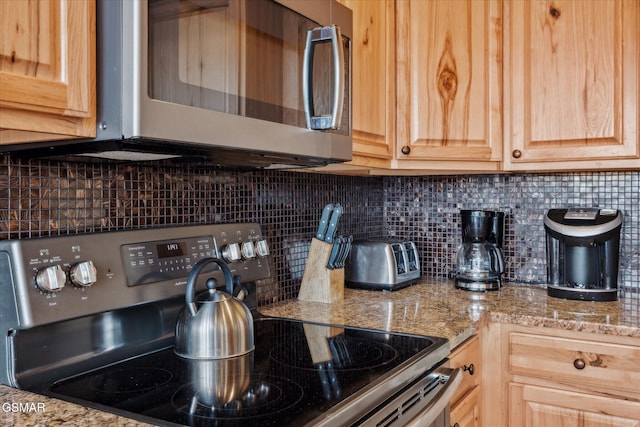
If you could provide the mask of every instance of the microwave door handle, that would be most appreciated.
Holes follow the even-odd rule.
[[[303,105],[308,129],[318,130],[329,129],[338,129],[342,115],[345,86],[345,60],[341,33],[338,26],[330,26],[326,27],[320,27],[308,30],[303,61]],[[331,116],[317,116],[313,115],[314,111],[313,102],[313,60],[315,43],[330,41],[332,44],[332,49],[334,69],[334,74],[333,103]]]
[[[451,399],[457,390],[463,379],[463,373],[461,368],[457,368],[453,370],[448,368],[439,368],[434,372],[440,374],[446,378],[446,384],[434,397],[428,406],[407,423],[405,427],[415,427],[432,425],[449,404]]]
[[[338,129],[340,124],[344,100],[345,86],[345,60],[341,33],[339,27],[335,26],[331,27],[331,37],[333,48],[334,78],[335,86],[334,84],[333,103],[331,129]]]

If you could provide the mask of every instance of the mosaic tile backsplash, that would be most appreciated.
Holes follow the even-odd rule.
[[[487,209],[505,211],[505,242],[506,276],[508,280],[536,284],[546,282],[546,267],[543,216],[547,209],[574,206],[594,206],[620,209],[624,215],[619,282],[622,292],[640,292],[640,171],[624,172],[406,177],[354,177],[280,171],[217,171],[186,165],[156,164],[131,165],[66,163],[12,159],[8,153],[0,157],[0,239],[15,239],[175,225],[253,221],[260,223],[271,248],[274,277],[258,286],[262,303],[296,297],[303,272],[310,241],[317,226],[322,208],[327,202],[340,203],[346,208],[337,233],[357,237],[387,236],[413,240],[418,245],[424,277],[445,278],[455,266],[455,256],[461,241],[459,209]]]

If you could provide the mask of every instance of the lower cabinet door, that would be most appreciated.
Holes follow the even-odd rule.
[[[509,383],[509,426],[549,427],[561,426],[566,427],[640,427],[640,402],[631,401],[601,396],[517,383]]]
[[[450,416],[450,423],[452,427],[480,427],[480,387],[476,386],[455,404],[451,407]]]

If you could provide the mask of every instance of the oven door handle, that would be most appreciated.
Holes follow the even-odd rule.
[[[407,427],[429,426],[437,419],[449,404],[451,399],[457,390],[463,379],[463,373],[461,368],[452,369],[442,367],[435,370],[435,373],[442,375],[442,380],[447,382],[437,393],[427,407],[406,424]]]

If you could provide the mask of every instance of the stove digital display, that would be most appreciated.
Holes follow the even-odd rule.
[[[186,244],[183,242],[175,242],[171,243],[164,243],[156,246],[158,256],[160,259],[181,256],[185,255],[187,253]]]
[[[217,257],[218,255],[214,239],[210,236],[200,236],[179,240],[169,240],[130,244],[121,246],[121,252],[128,286],[136,286],[170,280],[185,280],[193,266],[201,259],[207,257]]]

